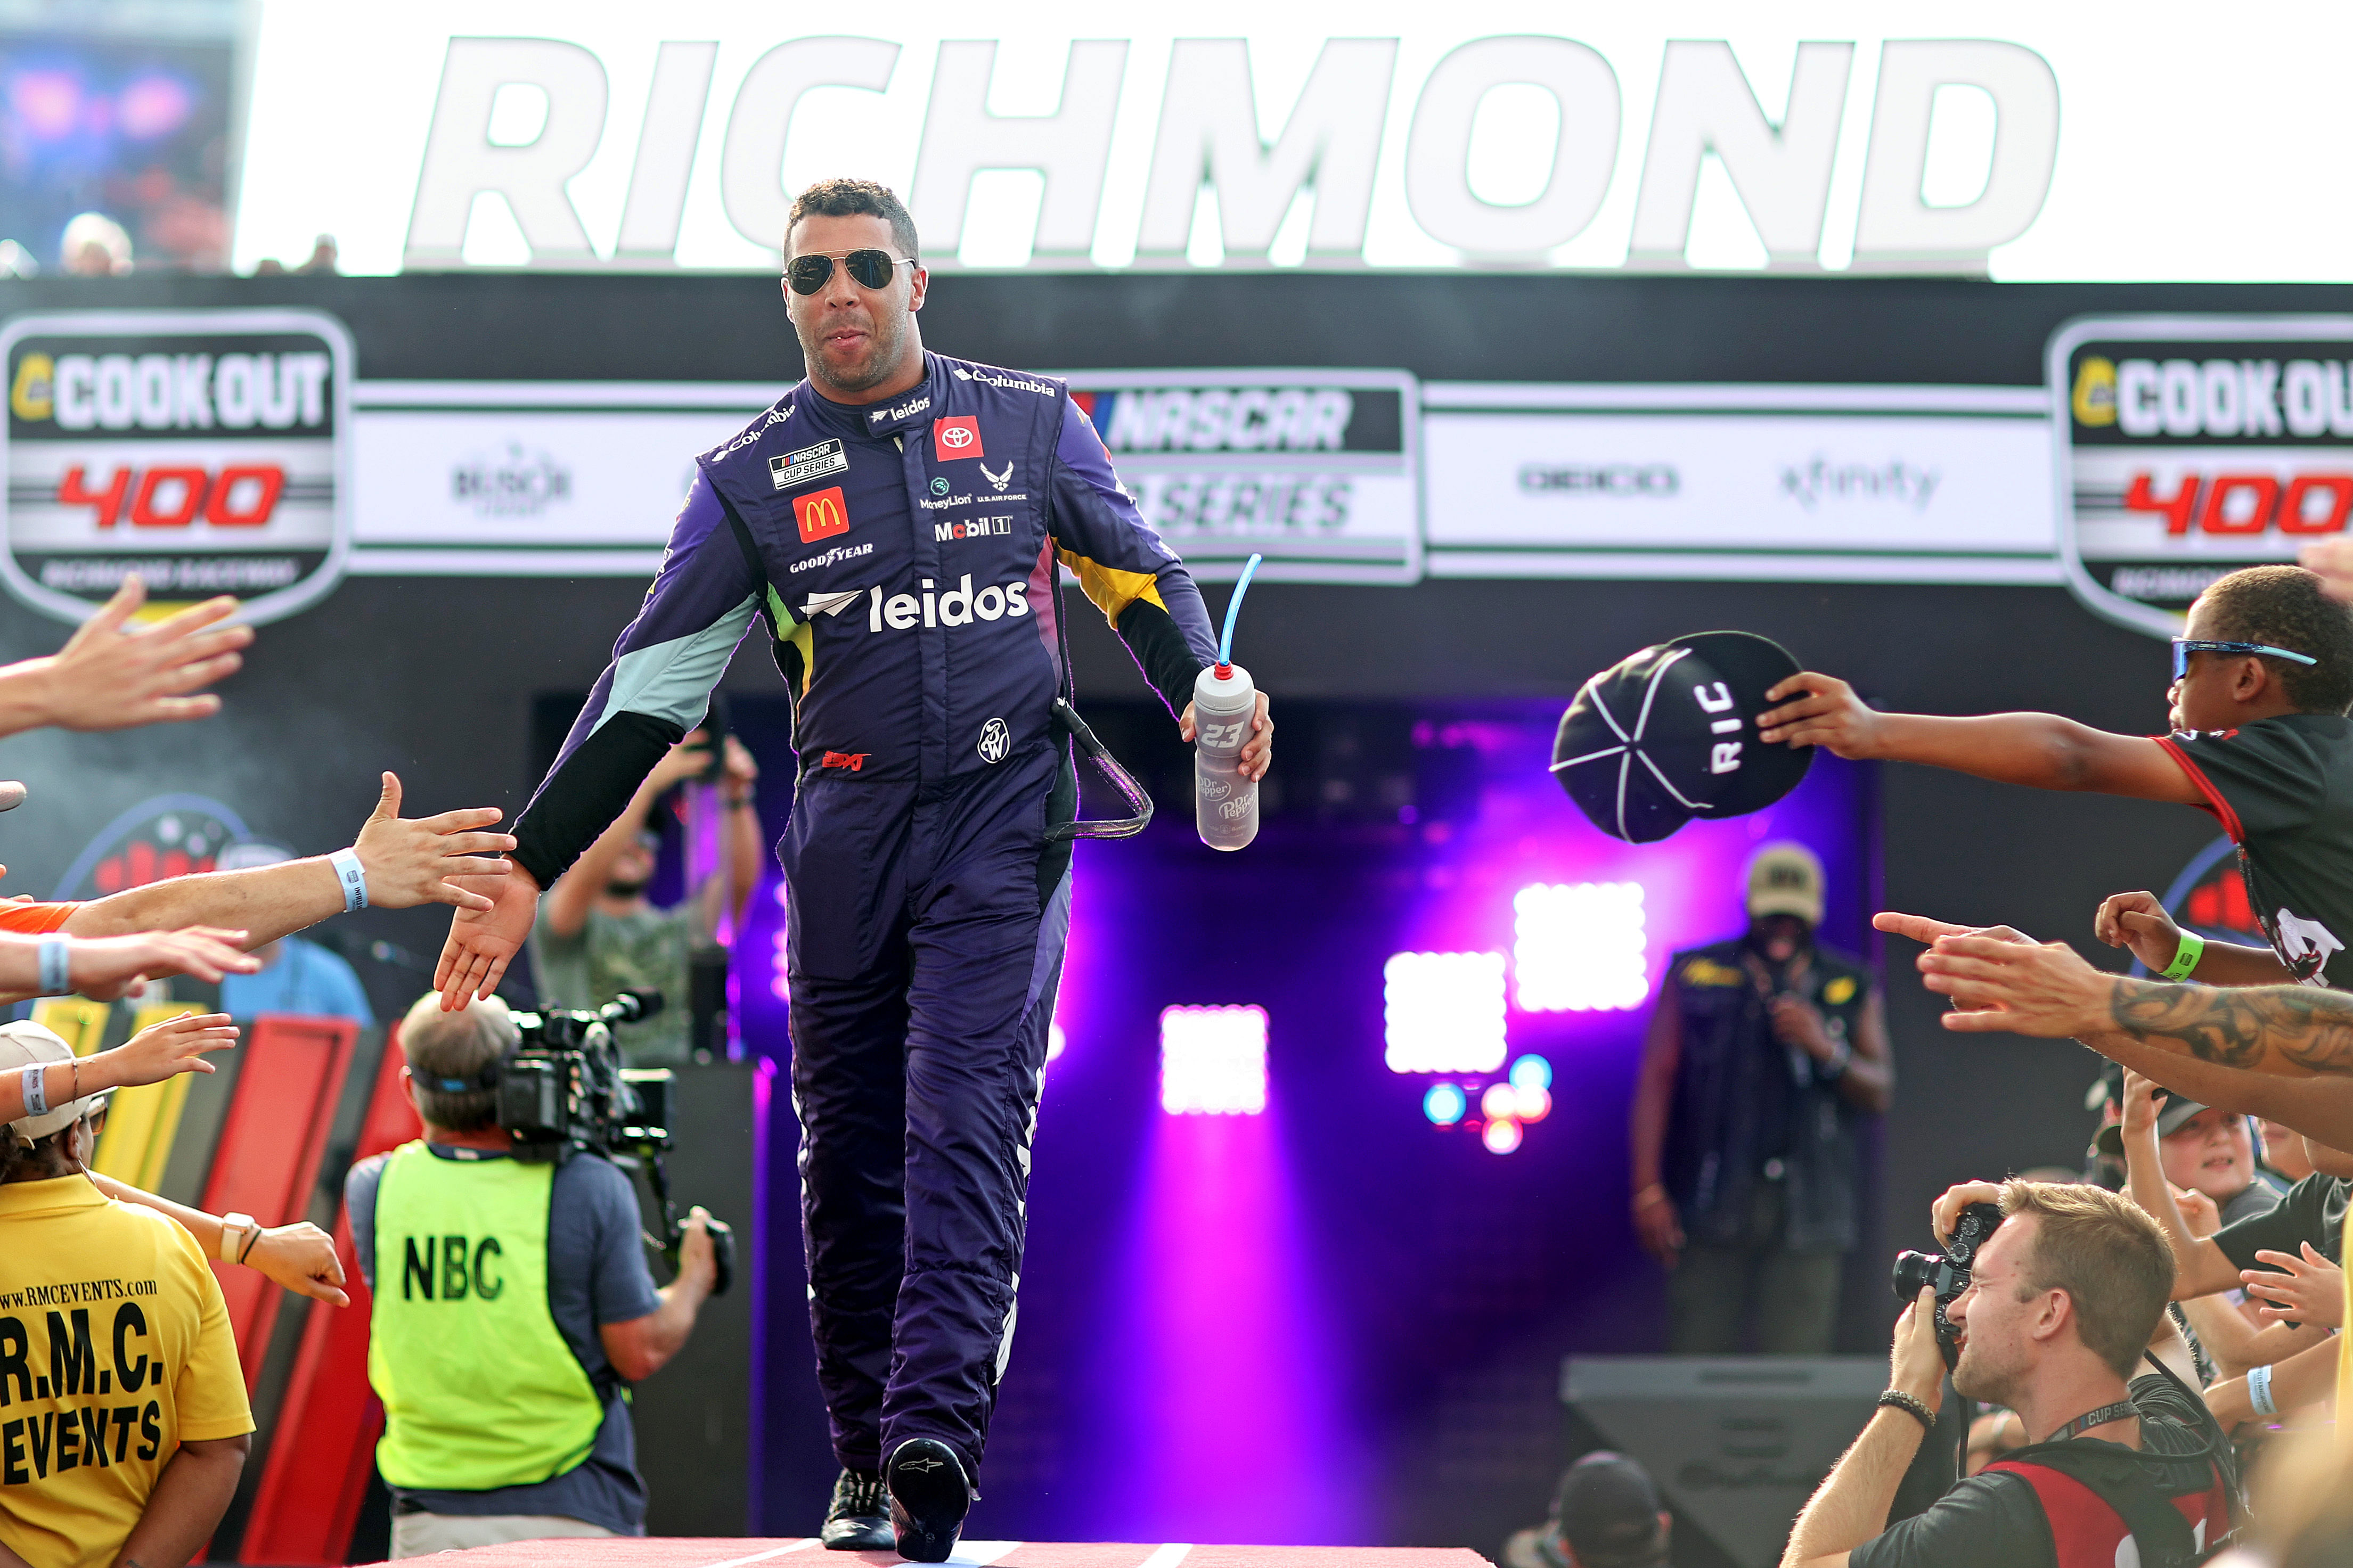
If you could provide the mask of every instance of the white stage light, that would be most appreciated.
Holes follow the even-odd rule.
[[[1393,955],[1385,966],[1386,1061],[1392,1071],[1402,1072],[1491,1073],[1500,1067],[1506,1052],[1504,959],[1501,952],[1403,952]]]
[[[1161,1013],[1161,1100],[1164,1111],[1170,1114],[1259,1114],[1265,1109],[1267,1097],[1266,1058],[1267,1017],[1262,1007],[1250,1006],[1171,1006]]]
[[[1525,1012],[1634,1009],[1648,996],[1645,921],[1642,887],[1631,882],[1527,886],[1514,896],[1516,1005]]]

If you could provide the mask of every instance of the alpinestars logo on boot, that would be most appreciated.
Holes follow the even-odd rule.
[[[821,539],[848,531],[849,525],[843,491],[839,486],[810,494],[793,498],[792,504],[802,543],[812,543]]]

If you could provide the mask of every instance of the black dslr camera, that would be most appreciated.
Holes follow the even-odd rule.
[[[664,1226],[660,1253],[675,1274],[683,1231],[671,1200],[662,1155],[675,1144],[668,1127],[671,1071],[626,1068],[611,1031],[614,1024],[638,1022],[660,1011],[663,997],[654,991],[628,991],[597,1011],[549,1010],[512,1014],[520,1037],[496,1065],[497,1122],[512,1139],[515,1158],[559,1162],[579,1152],[595,1152],[626,1171],[644,1170]],[[714,1218],[707,1223],[717,1263],[714,1294],[723,1294],[732,1283],[734,1250],[731,1227]]]
[[[1899,1253],[1894,1260],[1892,1281],[1894,1296],[1905,1303],[1915,1302],[1922,1289],[1935,1289],[1935,1332],[1948,1372],[1957,1363],[1957,1334],[1947,1316],[1947,1307],[1969,1288],[1976,1257],[2003,1219],[1998,1205],[1978,1202],[1965,1207],[1941,1255],[1910,1250]]]

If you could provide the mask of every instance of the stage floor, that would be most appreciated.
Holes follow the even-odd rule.
[[[965,1541],[949,1562],[965,1568],[1487,1568],[1486,1560],[1465,1549],[1401,1549],[1121,1543],[1052,1543]],[[887,1568],[905,1562],[893,1552],[826,1553],[814,1539],[776,1540],[658,1538],[643,1539],[565,1540],[515,1543],[440,1555],[435,1560],[469,1568],[751,1568],[808,1554],[804,1563]]]

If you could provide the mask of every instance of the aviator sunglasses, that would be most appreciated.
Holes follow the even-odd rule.
[[[2203,640],[2171,638],[2173,680],[2179,682],[2186,677],[2189,654],[2200,652],[2268,656],[2287,659],[2305,666],[2316,666],[2317,661],[2316,658],[2279,647],[2248,642]]]
[[[883,250],[871,248],[836,254],[814,253],[796,257],[786,270],[786,278],[792,290],[804,296],[812,295],[824,287],[832,275],[837,258],[842,262],[852,280],[867,289],[881,289],[889,284],[893,275],[894,263],[913,264],[913,258],[893,258]]]

